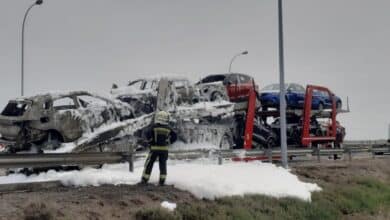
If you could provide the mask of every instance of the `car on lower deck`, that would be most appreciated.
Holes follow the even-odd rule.
[[[295,116],[291,116],[286,118],[286,123],[287,143],[288,145],[301,146],[302,131],[303,132],[302,118]],[[330,135],[332,135],[327,132],[331,130],[331,123],[327,120],[317,120],[314,116],[310,120],[310,128],[309,130],[310,136],[323,137]],[[345,128],[336,120],[336,140],[333,142],[335,146],[339,148],[343,142],[346,134]],[[279,146],[280,134],[280,118],[276,118],[270,125],[275,134],[277,134],[277,143]]]
[[[305,96],[306,90],[303,86],[295,83],[290,83],[285,85],[286,91],[286,100],[287,108],[296,109],[303,109],[304,105]],[[279,108],[280,95],[279,84],[272,84],[263,88],[260,92],[260,99],[263,108],[267,109],[268,108]],[[320,110],[327,109],[332,109],[332,96],[336,99],[336,108],[341,110],[342,106],[342,102],[339,97],[334,95],[331,96],[327,93],[322,91],[314,90],[313,92],[312,105],[312,109]]]
[[[0,133],[2,145],[10,146],[8,150],[13,152],[25,150],[29,150],[33,146],[40,146],[47,149],[54,149],[59,147],[61,143],[72,142],[78,139],[86,132],[92,132],[96,129],[105,124],[117,122],[135,117],[131,105],[118,101],[81,91],[76,92],[60,93],[51,93],[30,97],[26,97],[10,100],[0,115]]]

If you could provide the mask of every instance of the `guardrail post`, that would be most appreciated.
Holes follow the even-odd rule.
[[[351,148],[347,148],[348,156],[349,161],[351,162],[352,160],[352,152]]]
[[[132,172],[134,171],[134,164],[133,157],[133,153],[129,152],[125,152],[121,155],[123,155],[123,160],[127,162],[128,162],[129,166],[129,171]]]
[[[218,150],[218,165],[222,165],[222,163],[223,163],[221,150]]]
[[[266,151],[268,158],[269,163],[273,164],[272,163],[273,161],[272,160],[272,149],[270,148],[269,147]]]
[[[317,145],[317,150],[316,148],[317,154],[317,158],[318,162],[321,162],[320,153],[320,145]]]
[[[134,172],[134,163],[133,156],[132,152],[129,156],[129,161],[128,159],[129,165],[129,170],[130,172]]]

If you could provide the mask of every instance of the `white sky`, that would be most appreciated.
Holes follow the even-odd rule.
[[[129,80],[151,74],[170,73],[181,74],[195,80],[209,73],[227,73],[230,57],[243,50],[249,50],[248,56],[238,58],[233,65],[233,71],[248,73],[253,76],[261,87],[278,81],[277,30],[277,0],[212,0],[192,0],[141,1],[123,0],[45,0],[44,4],[33,8],[28,19],[26,28],[25,93],[29,95],[48,90],[76,90],[83,89],[101,92],[108,92],[113,82],[123,84]],[[340,121],[347,127],[347,139],[370,139],[387,138],[387,129],[390,122],[389,84],[390,30],[390,2],[386,0],[299,0],[285,1],[285,31],[286,77],[287,81],[305,84],[317,84],[327,86],[344,99],[349,95],[351,113],[339,116]],[[0,106],[4,106],[8,99],[20,95],[20,30],[24,12],[33,0],[0,1]]]

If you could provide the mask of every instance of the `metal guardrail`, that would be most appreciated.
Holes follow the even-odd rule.
[[[214,156],[219,158],[220,160],[229,158],[238,161],[260,160],[267,161],[271,161],[280,160],[281,150],[252,150],[248,151],[242,150],[222,150],[215,149],[211,150],[185,151],[170,151],[170,159],[194,159],[203,157]],[[390,153],[390,145],[386,147],[377,148],[369,147],[351,147],[339,149],[328,149],[330,148],[323,149],[319,148],[301,149],[292,149],[288,150],[288,156],[290,159],[298,157],[304,157],[309,155],[317,157],[317,160],[321,160],[321,156],[333,156],[336,158],[341,155],[346,154],[348,155],[350,160],[352,159],[352,155],[360,153],[367,153],[372,154],[373,158],[377,154],[385,154]]]
[[[57,154],[53,153],[47,154],[0,154],[0,168],[6,169],[9,168],[36,168],[60,166],[100,165],[112,163],[127,162],[129,163],[129,170],[132,172],[134,168],[134,160],[146,157],[146,152],[140,152],[132,153],[126,152],[95,152],[91,153],[63,153]],[[230,150],[209,149],[205,150],[175,151],[170,151],[169,155],[170,159],[194,159],[210,157],[218,158],[219,163],[221,164],[223,159],[231,159],[237,161],[245,161],[256,160],[271,161],[280,160],[281,150],[252,150],[248,151],[242,150]],[[385,145],[380,147],[351,147],[340,149],[322,149],[318,148],[304,149],[292,149],[288,150],[288,155],[290,159],[295,157],[316,156],[319,162],[322,156],[336,156],[344,154],[348,154],[349,160],[352,160],[352,155],[360,153],[371,153],[373,157],[378,154],[390,154],[390,145]]]
[[[91,153],[63,153],[55,154],[57,153],[43,154],[0,154],[0,168],[21,168],[26,167],[31,168],[61,166],[68,166],[91,165],[100,165],[110,163],[129,162],[130,165],[129,170],[133,172],[133,155],[127,152],[123,153],[116,153],[95,152]]]

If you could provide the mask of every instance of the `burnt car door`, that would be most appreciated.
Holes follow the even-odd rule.
[[[108,122],[114,122],[117,118],[116,111],[113,105],[104,100],[94,96],[88,95],[77,95],[76,99],[80,106],[79,110],[78,110],[86,127],[85,129],[93,132],[95,129]]]
[[[47,97],[33,103],[33,108],[34,114],[36,117],[36,119],[31,121],[30,124],[31,127],[37,129],[45,131],[49,130],[54,128],[54,124],[52,103],[52,99],[49,97]]]
[[[63,96],[53,99],[52,106],[52,113],[51,117],[52,125],[52,129],[60,133],[64,141],[67,142],[73,141],[82,136],[83,130],[82,116],[79,111],[79,106],[74,97],[72,96]]]

